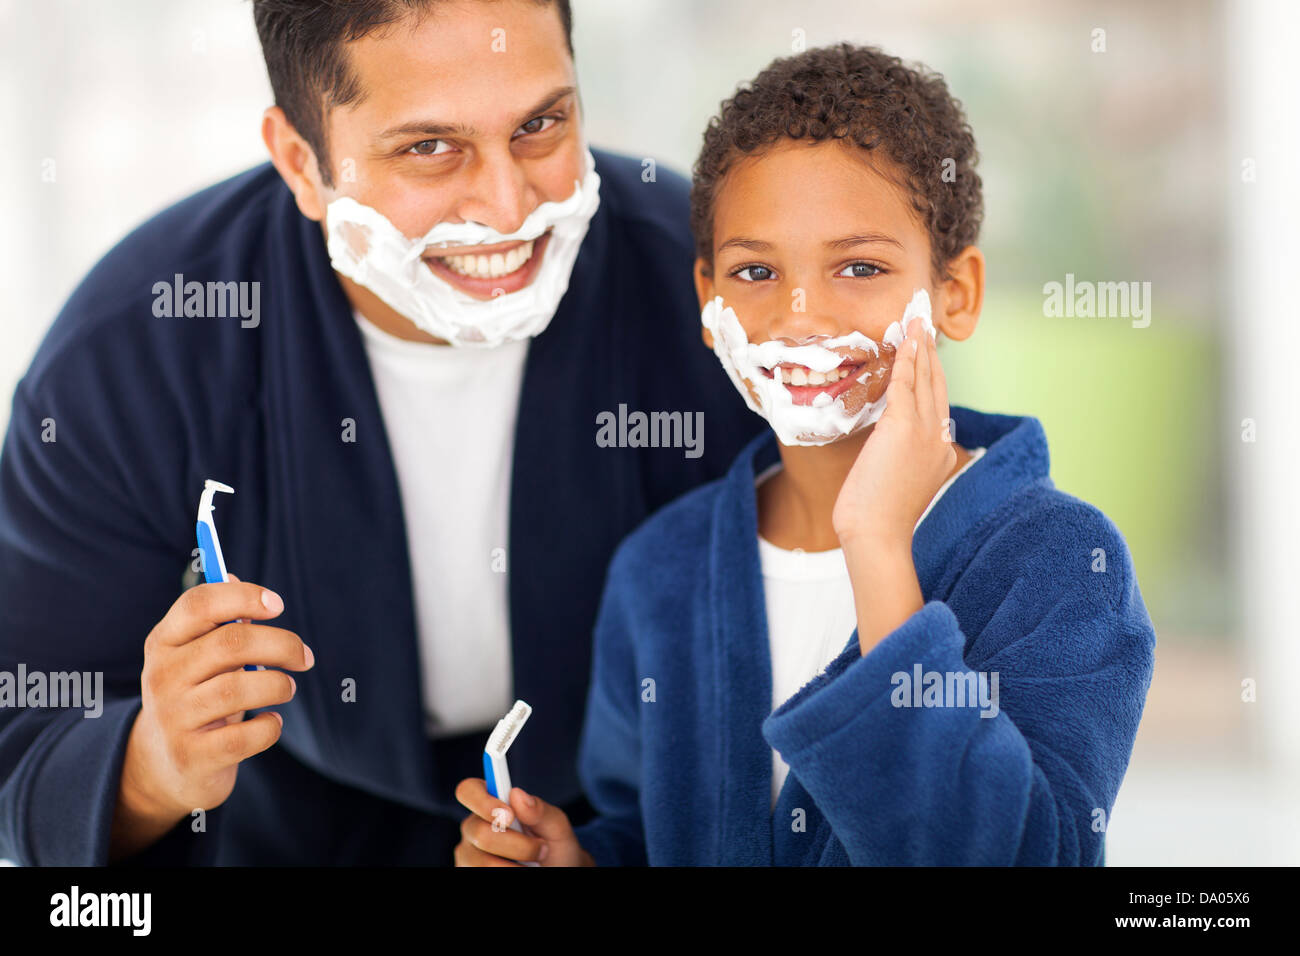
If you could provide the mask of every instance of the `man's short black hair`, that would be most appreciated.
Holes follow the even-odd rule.
[[[977,239],[983,216],[982,183],[974,168],[978,160],[974,137],[959,101],[951,95],[942,77],[921,66],[910,66],[876,48],[843,43],[777,59],[722,104],[719,115],[710,121],[694,171],[691,204],[692,225],[699,257],[711,266],[715,200],[727,172],[746,156],[759,154],[782,140],[815,143],[835,140],[868,156],[877,150],[892,162],[930,239],[932,276],[946,278],[948,262]]]
[[[363,93],[345,55],[343,44],[362,38],[409,15],[421,15],[440,0],[253,0],[254,17],[276,104],[285,112],[286,117],[315,153],[325,186],[333,186],[325,119],[329,109],[358,102]],[[571,0],[533,0],[540,4],[555,4],[561,19],[569,55],[573,56]]]

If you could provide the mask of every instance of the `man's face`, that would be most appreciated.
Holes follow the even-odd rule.
[[[513,232],[540,203],[567,200],[585,171],[585,140],[582,136],[573,64],[556,7],[523,0],[447,0],[429,7],[423,21],[408,18],[346,46],[346,57],[363,93],[360,103],[330,109],[326,122],[333,188],[316,183],[322,208],[344,195],[381,212],[405,236],[418,239],[439,223],[481,222],[501,233]],[[533,242],[513,242],[473,247],[473,255],[457,255],[457,248],[430,250],[424,255],[428,268],[460,290],[479,299],[516,291],[530,283],[546,252],[549,233]]]

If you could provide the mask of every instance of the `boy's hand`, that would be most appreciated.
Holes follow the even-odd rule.
[[[866,541],[891,546],[907,545],[908,554],[915,525],[956,464],[957,456],[947,425],[949,417],[946,383],[933,338],[923,330],[920,318],[914,318],[897,352],[886,394],[887,407],[862,448],[839,493],[832,516],[834,528],[843,546]]]
[[[455,849],[455,865],[460,866],[521,866],[516,861],[537,861],[543,866],[595,866],[594,860],[580,845],[565,813],[558,808],[528,794],[518,787],[511,788],[509,806],[491,795],[483,778],[465,778],[455,789],[456,800],[473,812],[461,824],[462,839]],[[516,816],[525,829],[524,834],[508,828]]]

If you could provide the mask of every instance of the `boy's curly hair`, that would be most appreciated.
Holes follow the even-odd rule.
[[[737,160],[762,151],[782,139],[815,142],[838,139],[870,151],[878,148],[901,169],[912,204],[930,234],[933,276],[947,278],[947,264],[964,248],[977,240],[983,214],[981,180],[973,168],[978,159],[974,138],[959,101],[952,97],[942,77],[919,65],[913,68],[875,48],[843,43],[777,59],[724,103],[705,131],[703,147],[692,172],[691,223],[699,257],[711,265],[714,203],[719,185]]]

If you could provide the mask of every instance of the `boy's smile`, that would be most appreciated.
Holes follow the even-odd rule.
[[[760,368],[771,379],[779,379],[786,387],[796,405],[812,405],[819,395],[824,394],[832,401],[850,390],[864,384],[859,382],[863,372],[870,372],[877,358],[866,351],[850,349],[842,353],[844,358],[840,365],[828,371],[822,371],[792,362],[783,362],[771,368]],[[885,375],[887,386],[887,369]]]

